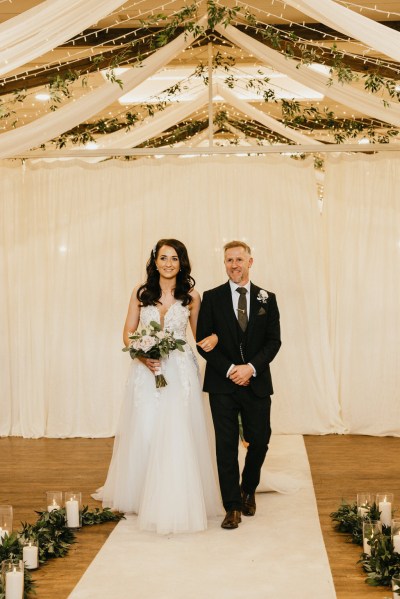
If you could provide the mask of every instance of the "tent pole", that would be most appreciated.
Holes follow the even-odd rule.
[[[208,45],[208,130],[209,134],[208,135],[209,147],[211,148],[213,145],[213,63],[213,53],[212,42],[209,42]]]

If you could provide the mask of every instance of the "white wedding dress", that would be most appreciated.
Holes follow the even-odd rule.
[[[126,513],[137,513],[139,529],[154,531],[162,534],[200,531],[207,528],[207,519],[222,513],[221,503],[207,429],[197,360],[190,346],[186,343],[184,352],[174,350],[168,358],[162,360],[162,371],[167,381],[167,386],[156,390],[154,374],[138,360],[132,360],[110,466],[105,484],[93,497],[102,501],[103,506]],[[190,310],[177,300],[168,310],[164,319],[164,328],[174,332],[176,338],[185,339]],[[141,309],[141,324],[146,326],[152,321],[160,322],[160,314],[156,306],[146,306]]]

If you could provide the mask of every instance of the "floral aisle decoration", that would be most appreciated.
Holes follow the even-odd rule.
[[[35,541],[39,547],[39,563],[44,565],[49,559],[63,557],[68,553],[71,544],[76,543],[76,535],[67,525],[66,513],[65,508],[49,511],[37,511],[38,518],[35,524],[23,523],[20,531],[4,536],[0,545],[0,562],[10,559],[23,559],[23,545],[29,541]],[[124,514],[112,512],[109,508],[89,510],[88,506],[84,506],[82,510],[82,526],[88,526],[110,522],[117,522],[123,518]],[[24,568],[24,599],[35,593],[31,572]],[[5,599],[5,591],[0,577],[0,599]]]
[[[382,525],[380,533],[375,536],[369,542],[371,549],[369,554],[363,551],[358,562],[362,567],[367,576],[365,582],[371,586],[381,586],[390,587],[392,578],[400,574],[400,554],[394,551],[391,526]],[[364,515],[361,516],[356,503],[351,504],[343,500],[338,509],[330,514],[335,530],[341,533],[348,535],[349,540],[356,545],[363,546],[363,522],[370,522],[379,521],[381,513],[378,508],[377,504],[373,503]]]

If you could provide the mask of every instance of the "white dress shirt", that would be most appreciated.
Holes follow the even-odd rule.
[[[235,283],[229,278],[230,289],[231,289],[233,308],[237,319],[238,317],[238,305],[240,294],[236,290],[242,287],[247,290],[246,298],[247,310],[247,316],[249,321],[250,311],[250,280],[246,285],[242,285]],[[233,363],[228,370],[226,375],[228,379],[230,373],[235,365]],[[252,367],[253,371],[253,376],[256,377],[256,371],[254,367],[251,363],[247,363]]]

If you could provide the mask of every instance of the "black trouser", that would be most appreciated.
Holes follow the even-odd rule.
[[[216,439],[216,451],[220,488],[225,511],[241,509],[240,476],[238,461],[238,443],[239,433],[238,414],[241,414],[245,439],[249,444],[242,476],[242,487],[246,493],[254,493],[260,481],[260,471],[265,458],[271,433],[270,420],[271,398],[267,396],[262,398],[256,397],[248,387],[241,387],[232,394],[209,394]]]

